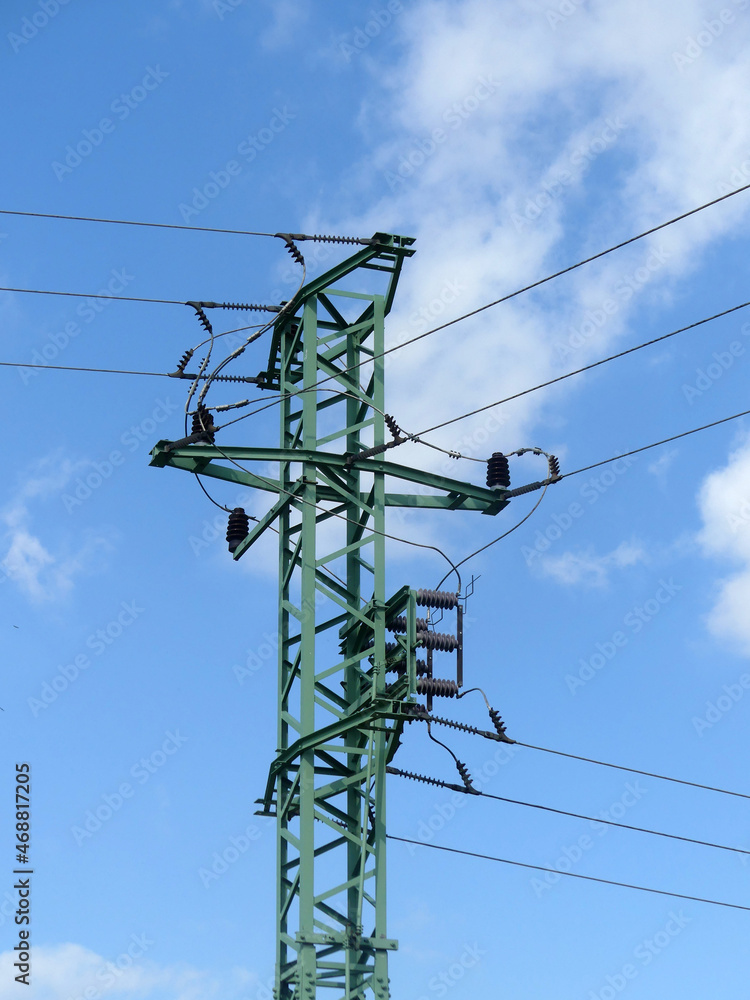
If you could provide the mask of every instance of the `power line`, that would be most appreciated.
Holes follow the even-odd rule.
[[[750,850],[715,843],[647,828],[643,828],[628,824],[577,813],[540,804],[517,800],[470,788],[465,788],[465,794],[492,799],[506,803],[535,809],[560,815],[647,834],[746,855],[750,855]],[[407,773],[391,767],[390,772],[419,781],[421,776]],[[436,784],[445,787],[453,788],[453,786],[438,779],[430,779],[430,784]]]
[[[57,370],[87,372],[108,373],[131,375],[167,377],[173,377],[165,373],[161,373],[141,371],[95,368],[69,366],[47,365],[32,364],[0,361],[0,366]]]
[[[4,210],[0,209],[0,214],[5,215],[51,219],[112,224],[165,229],[210,232],[224,234],[244,235],[266,237],[275,237],[275,233],[236,230],[174,224],[166,224],[151,222],[78,216],[47,213]]]
[[[642,452],[670,442],[722,424],[750,414],[750,409],[693,429],[680,433],[651,444],[640,447],[605,460],[599,461],[571,472],[560,474],[559,480],[573,476],[581,473]]]
[[[665,340],[692,329],[750,306],[750,300],[723,311],[622,351],[536,385],[491,403],[482,406],[456,417],[454,417],[419,432],[418,436],[431,432],[526,395],[597,367],[604,364]]]
[[[436,546],[414,541],[373,528],[367,529],[377,535],[412,546],[430,550],[438,553],[451,565],[451,572],[455,572],[458,580],[458,590],[461,590],[461,578],[456,567],[444,551]],[[279,487],[280,492],[285,493],[293,504],[302,503],[311,506],[321,513],[338,518],[354,526],[359,526],[359,521],[354,520],[335,510],[328,510],[286,489]],[[257,474],[253,473],[227,454],[220,448],[214,444],[218,452],[227,460],[241,470],[257,478]]]
[[[385,354],[392,352],[473,316],[555,279],[624,247],[640,240],[737,194],[750,189],[750,183],[662,223],[582,260],[497,299],[452,320],[403,342],[383,352]],[[379,356],[375,355],[373,360]]]
[[[185,305],[185,301],[156,298],[149,298],[114,295],[98,293],[84,293],[22,288],[0,287],[0,291],[5,292],[25,293],[86,298],[115,300],[147,303]]]
[[[615,886],[628,888],[650,893],[698,902],[706,903],[750,912],[750,907],[737,904],[663,890],[570,872],[561,871],[557,869],[525,863],[456,848],[401,837],[386,833],[388,839],[443,851],[492,861],[532,870],[547,872],[562,876],[571,877]]]
[[[729,795],[746,799],[750,799],[750,794],[747,794],[686,780],[625,766],[602,761],[553,749],[538,746],[514,740],[516,745],[548,753],[594,764],[675,783]]]
[[[456,569],[472,558],[506,537],[513,532],[532,516],[543,501],[549,482],[544,487],[544,488],[537,502],[521,520],[503,533],[471,553],[454,565]],[[439,590],[442,584],[450,574],[446,574],[439,582],[434,589]]]
[[[642,239],[731,197],[750,189],[748,184],[690,210],[645,231],[529,284],[451,320],[393,346],[367,359],[373,361],[449,327],[527,292],[624,247]],[[277,402],[272,402],[244,416],[249,417],[262,410],[274,406]],[[338,376],[328,376],[309,388],[314,388]],[[342,370],[341,375],[351,371],[354,366]],[[288,397],[296,395],[293,391]]]

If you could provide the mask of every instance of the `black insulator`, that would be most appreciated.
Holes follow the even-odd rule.
[[[402,433],[400,428],[393,417],[388,414],[384,414],[384,420],[388,428],[394,439],[399,439]]]
[[[422,678],[417,681],[417,693],[421,695],[427,695],[452,698],[458,696],[459,690],[456,681],[432,678]]]
[[[249,519],[243,508],[238,507],[233,510],[229,516],[226,538],[230,553],[233,553],[239,545],[249,533]]]
[[[388,622],[386,627],[390,631],[397,633],[405,633],[407,630],[407,621],[405,616],[399,616]],[[416,620],[416,628],[418,632],[427,630],[427,623],[426,619],[418,618]]]
[[[497,710],[490,708],[489,713],[490,718],[497,732],[501,736],[506,736],[506,729],[501,717]]]
[[[224,302],[220,303],[211,303],[216,307],[229,310],[256,311],[265,311],[278,312],[280,307],[276,306],[270,306],[258,304],[233,303]]]
[[[457,637],[449,634],[444,634],[426,631],[417,632],[417,639],[422,641],[424,648],[428,649],[451,652],[458,648],[459,643]]]
[[[395,673],[400,677],[405,676],[407,669],[406,665],[403,661],[386,666],[389,673]],[[416,673],[418,677],[428,676],[428,668],[426,662],[417,660],[416,663]]]
[[[176,373],[184,373],[185,368],[187,364],[194,354],[194,350],[191,348],[184,352],[177,366]]]
[[[211,381],[218,381],[238,383],[259,383],[259,376],[247,376],[225,375],[220,374],[211,376]]]
[[[497,452],[492,455],[488,461],[487,466],[487,474],[486,483],[489,488],[498,489],[504,489],[510,487],[510,477],[508,461],[504,454]]]
[[[304,257],[293,241],[287,239],[286,248],[294,260],[299,264],[304,266]]]
[[[207,439],[210,443],[214,442],[215,437],[213,432],[214,428],[213,419],[209,411],[203,403],[198,403],[192,419],[192,434],[204,433]]]
[[[468,768],[462,761],[456,759],[456,766],[467,790],[476,791],[472,784]]]
[[[186,303],[191,305],[194,309],[202,326],[210,335],[212,332],[212,327],[201,305],[195,302]]]
[[[313,241],[320,242],[347,244],[357,244],[363,242],[360,239],[352,237],[332,236],[316,234],[305,238]]]
[[[549,472],[549,477],[553,479],[560,477],[560,470],[559,461],[555,455],[548,456]]]
[[[418,589],[416,597],[416,604],[420,606],[449,610],[457,606],[458,602],[458,593],[438,591],[425,589]]]

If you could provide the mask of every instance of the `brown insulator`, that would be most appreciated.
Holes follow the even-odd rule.
[[[418,589],[416,597],[416,605],[440,609],[448,610],[457,606],[458,602],[458,593],[431,590],[425,589]]]
[[[459,692],[458,684],[455,681],[435,678],[422,678],[417,681],[417,693],[421,695],[427,695],[452,698],[457,696]]]

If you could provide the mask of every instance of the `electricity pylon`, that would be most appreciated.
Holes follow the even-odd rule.
[[[173,467],[270,492],[276,502],[250,531],[236,511],[227,537],[236,560],[276,521],[279,534],[278,661],[278,751],[270,769],[261,812],[277,818],[276,1000],[309,1000],[326,986],[325,996],[353,1000],[389,998],[388,952],[398,947],[386,931],[386,857],[385,776],[405,723],[420,713],[417,696],[456,692],[462,680],[459,663],[456,682],[432,677],[433,651],[461,652],[461,628],[455,636],[436,633],[427,618],[417,618],[417,607],[456,609],[461,626],[460,593],[417,591],[405,586],[386,598],[386,507],[476,511],[494,515],[507,504],[506,491],[473,485],[387,461],[383,455],[400,435],[395,421],[384,413],[384,318],[390,310],[404,260],[413,254],[412,239],[378,233],[350,258],[305,285],[275,322],[268,365],[259,384],[280,395],[281,437],[279,448],[221,447],[208,443],[158,442],[150,464]],[[278,463],[278,479],[247,469],[249,463]],[[389,492],[396,480],[415,485],[419,492]],[[416,650],[426,650],[427,662],[418,662]],[[394,632],[394,642],[386,643],[386,630]],[[386,423],[394,440],[386,442]]]

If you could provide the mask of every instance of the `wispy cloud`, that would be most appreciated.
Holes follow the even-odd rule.
[[[31,465],[0,512],[0,542],[0,568],[3,578],[14,582],[23,594],[35,602],[51,601],[63,598],[71,591],[75,577],[92,565],[97,555],[110,544],[106,538],[89,533],[73,554],[66,553],[63,548],[55,555],[34,531],[32,508],[35,504],[59,493],[86,464],[65,458],[58,452],[39,459]]]
[[[52,946],[35,946],[33,954],[33,1000],[58,1000],[65,997],[93,996],[101,998],[115,996],[122,1000],[194,1000],[238,1000],[259,984],[258,975],[237,966],[220,977],[187,965],[161,966],[149,960],[147,954],[154,941],[144,934],[133,934],[120,955],[107,958],[77,944],[69,943]],[[14,980],[16,955],[12,950],[0,954],[0,1000],[15,1000],[21,987]]]
[[[611,571],[632,566],[646,561],[646,552],[637,542],[623,542],[610,553],[598,556],[592,547],[577,552],[569,551],[558,557],[543,557],[540,561],[540,568],[544,575],[550,576],[562,584],[571,586],[579,584],[590,587],[602,587],[607,585]]]
[[[715,636],[733,640],[746,652],[750,654],[750,558],[750,433],[746,433],[738,446],[730,455],[725,466],[710,474],[704,481],[697,500],[704,524],[697,539],[708,557],[727,559],[740,567],[735,574],[717,581],[715,602],[707,618],[709,628]]]

